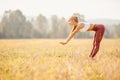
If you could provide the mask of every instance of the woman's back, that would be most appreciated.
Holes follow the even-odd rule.
[[[79,30],[82,32],[84,32],[88,30],[91,25],[90,23],[86,22],[79,22],[78,25],[84,24],[84,27],[81,29]]]

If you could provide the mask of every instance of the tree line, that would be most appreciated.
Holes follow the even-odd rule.
[[[45,16],[41,14],[39,15],[35,18],[27,19],[20,10],[13,10],[15,11],[8,10],[10,11],[5,11],[0,22],[0,38],[3,39],[11,39],[28,38],[66,38],[69,34],[71,30],[72,26],[71,28],[70,26],[67,22],[67,20],[63,17],[59,18],[57,15],[53,15],[49,18],[51,19],[46,18]],[[109,38],[120,37],[120,31],[119,33],[120,28],[120,24],[118,25],[114,25],[115,29],[114,34],[112,34],[109,30],[109,28],[107,29],[104,37]],[[92,38],[93,34],[93,32],[89,33],[85,32],[86,33],[78,33],[76,36],[76,38]],[[80,21],[85,21],[85,19],[84,15],[80,15],[79,13],[74,13],[74,15],[78,16]]]

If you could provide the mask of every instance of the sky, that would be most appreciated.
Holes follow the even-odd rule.
[[[40,14],[45,15],[43,16],[50,17],[52,15],[56,15],[60,17],[62,17],[69,18],[73,13],[77,13],[82,14],[85,16],[85,19],[95,19],[99,18],[112,19],[120,19],[120,0],[0,0],[0,13],[1,17],[3,15],[5,10],[13,10],[20,9],[26,17],[27,16],[38,16]]]

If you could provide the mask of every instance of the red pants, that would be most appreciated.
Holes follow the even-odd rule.
[[[90,55],[88,56],[91,57],[93,58],[97,53],[99,51],[100,43],[103,37],[105,30],[105,29],[104,25],[100,24],[95,24],[94,29],[93,27],[93,31],[95,31],[94,40],[93,44],[93,48]]]

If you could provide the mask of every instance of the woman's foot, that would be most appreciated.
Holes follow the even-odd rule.
[[[89,55],[88,58],[88,60],[94,60],[94,57],[93,57]]]

